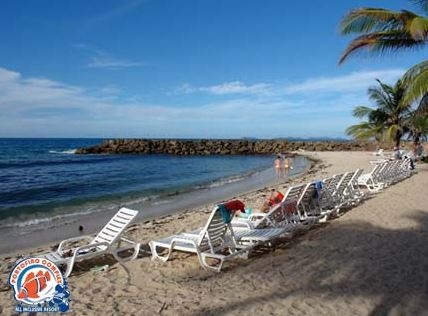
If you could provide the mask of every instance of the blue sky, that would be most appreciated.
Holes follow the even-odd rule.
[[[392,84],[411,66],[424,59],[424,51],[408,52],[380,57],[358,55],[339,67],[338,58],[352,37],[340,36],[338,29],[341,18],[351,9],[361,7],[376,7],[417,10],[408,0],[327,1],[237,0],[76,0],[72,1],[44,0],[5,0],[0,3],[0,108],[0,137],[92,137],[229,138],[252,137],[266,138],[287,137],[344,137],[346,127],[357,122],[350,113],[356,105],[369,105],[366,88],[375,85],[375,78]]]

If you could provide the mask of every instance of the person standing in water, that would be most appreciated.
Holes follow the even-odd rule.
[[[275,173],[278,180],[281,177],[282,171],[281,172],[282,166],[281,155],[277,155],[276,159],[274,161],[274,165]]]
[[[289,173],[290,169],[294,168],[292,166],[292,162],[291,158],[287,157],[285,157],[284,162],[284,176],[286,177]]]

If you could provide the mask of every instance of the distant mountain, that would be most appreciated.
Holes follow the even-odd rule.
[[[310,137],[306,138],[302,137],[281,137],[279,138],[273,138],[278,140],[295,141],[300,141],[298,142],[307,141],[317,142],[320,141],[330,141],[345,142],[349,142],[353,140],[339,137]],[[240,139],[249,141],[266,140],[254,137],[243,137]]]
[[[284,137],[283,139],[290,141],[335,141],[346,142],[351,141],[353,140],[349,139],[338,137],[311,137],[307,138],[297,137]]]

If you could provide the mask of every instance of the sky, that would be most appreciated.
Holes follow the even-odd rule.
[[[409,51],[386,56],[356,55],[339,67],[339,57],[353,36],[342,36],[339,31],[340,20],[352,9],[362,7],[378,7],[396,10],[407,9],[418,12],[418,8],[406,0],[332,0],[326,1],[302,0],[296,1],[266,0],[4,0],[0,2],[0,137],[177,138],[214,138],[345,137],[345,128],[359,121],[352,117],[352,109],[359,105],[372,105],[367,96],[367,88],[376,85],[375,78],[392,85],[410,67],[424,59],[424,51]]]

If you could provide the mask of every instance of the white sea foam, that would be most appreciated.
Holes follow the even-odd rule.
[[[0,223],[0,229],[5,228],[26,228],[38,226],[45,227],[51,222],[54,227],[56,222],[61,222],[62,225],[68,219],[81,216],[86,215],[93,213],[104,211],[106,210],[106,208],[100,209],[96,209],[93,207],[91,207],[84,211],[62,214],[58,214],[53,216],[47,217],[41,217],[26,219],[22,217],[20,221],[16,218],[4,220],[3,223]]]
[[[164,199],[166,200],[159,200],[152,203],[152,205],[160,205],[169,203],[173,201],[174,200],[168,199]]]
[[[49,153],[56,154],[75,154],[76,150],[77,149],[68,149],[70,150],[58,151],[54,150],[50,150]]]
[[[209,184],[208,187],[208,188],[212,188],[219,187],[224,185],[241,181],[248,178],[250,175],[246,174],[248,175],[241,175],[233,177],[226,178],[224,179],[220,179]]]

